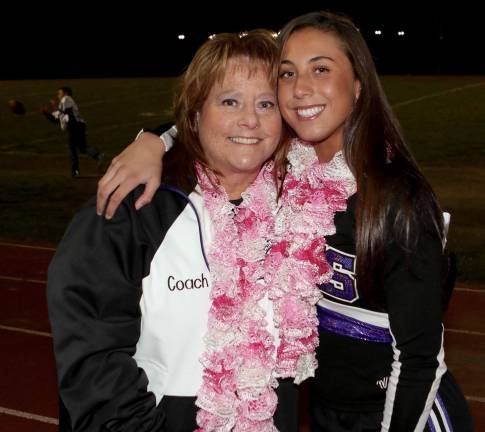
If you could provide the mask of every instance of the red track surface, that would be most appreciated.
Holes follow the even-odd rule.
[[[0,243],[0,337],[2,341],[0,355],[0,432],[52,432],[57,430],[57,394],[55,370],[45,296],[45,284],[48,264],[54,253],[53,248],[35,247]],[[445,326],[447,330],[445,338],[446,361],[469,400],[469,405],[474,418],[476,431],[485,431],[485,321],[483,313],[485,309],[485,288],[480,287],[456,288],[450,307],[445,316]],[[302,425],[302,431],[308,430],[307,425]]]

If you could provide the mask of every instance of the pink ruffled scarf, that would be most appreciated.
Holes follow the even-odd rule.
[[[333,218],[335,212],[345,210],[347,197],[355,191],[355,183],[348,169],[345,175],[335,175],[333,162],[320,165],[312,147],[296,140],[288,156],[290,166],[279,203],[276,202],[276,189],[272,178],[273,162],[267,163],[251,186],[242,195],[244,201],[238,206],[233,205],[222,187],[214,187],[218,178],[198,167],[198,177],[205,205],[211,217],[213,229],[213,238],[208,255],[212,282],[208,329],[204,339],[206,350],[201,359],[204,368],[202,385],[197,395],[196,405],[200,408],[196,417],[200,432],[247,431],[256,432],[277,431],[272,421],[277,404],[275,389],[278,385],[277,378],[293,377],[296,385],[314,374],[317,364],[314,350],[318,345],[318,321],[316,315],[316,304],[321,295],[317,285],[329,280],[332,272],[325,259],[325,236],[335,233]],[[265,298],[271,301],[273,309],[273,324],[278,333],[278,342],[268,328],[268,317],[260,303]]]

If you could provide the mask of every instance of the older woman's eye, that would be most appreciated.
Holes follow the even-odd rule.
[[[263,101],[259,104],[261,108],[266,109],[270,109],[274,107],[275,107],[275,103],[272,101]]]
[[[279,78],[284,79],[290,78],[294,76],[296,74],[292,71],[280,71],[279,74]]]
[[[222,105],[233,107],[237,105],[237,101],[234,99],[225,99],[222,101]]]

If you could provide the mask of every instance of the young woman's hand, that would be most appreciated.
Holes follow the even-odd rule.
[[[145,188],[143,193],[137,200],[135,204],[137,210],[150,202],[161,183],[162,165],[162,158],[165,152],[165,147],[160,137],[149,132],[143,132],[120,154],[113,159],[107,171],[98,183],[97,196],[97,215],[104,214],[107,220],[112,218],[122,200],[134,189],[139,185],[144,184]]]

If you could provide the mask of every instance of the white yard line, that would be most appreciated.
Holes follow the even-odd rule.
[[[472,335],[481,336],[485,336],[485,332],[476,331],[468,330],[457,329],[449,328],[445,328],[445,331],[451,333],[461,334]]]
[[[49,424],[58,425],[58,419],[50,417],[43,416],[22,411],[6,408],[0,406],[0,413],[13,416],[36,421]]]
[[[0,280],[14,281],[17,282],[25,282],[41,284],[45,284],[48,282],[44,280],[31,279],[15,277],[5,276],[0,276]]]
[[[33,249],[44,250],[55,251],[56,249],[52,247],[37,246],[33,245],[20,244],[4,242],[0,242],[0,247],[3,246],[13,247],[24,248]]]
[[[485,399],[484,397],[480,397],[474,396],[465,395],[465,398],[469,401],[484,403],[485,403]]]
[[[459,87],[452,88],[444,91],[433,93],[419,97],[400,102],[392,105],[392,108],[397,108],[425,100],[442,96],[471,88],[479,87],[485,85],[485,82],[481,82],[479,83],[471,84]]]
[[[8,280],[22,282],[28,282],[40,284],[46,284],[47,282],[46,280],[30,279],[19,277],[8,276],[4,276],[0,275],[0,280]],[[485,294],[485,289],[478,289],[468,288],[456,287],[453,291],[476,293]],[[13,246],[17,246],[15,245],[10,245]],[[54,250],[56,249],[51,249]]]
[[[3,330],[16,332],[46,337],[52,337],[51,333],[44,332],[26,329],[9,326],[0,325],[0,330]],[[450,333],[461,334],[471,335],[478,336],[485,336],[485,332],[461,329],[449,328],[445,328],[445,331]]]
[[[20,328],[9,326],[0,325],[0,330],[3,330],[16,332],[21,333],[38,336],[53,338],[51,333],[32,330],[21,328]]]
[[[455,286],[454,291],[465,292],[481,293],[485,293],[485,289],[476,289],[470,288],[456,287]]]

